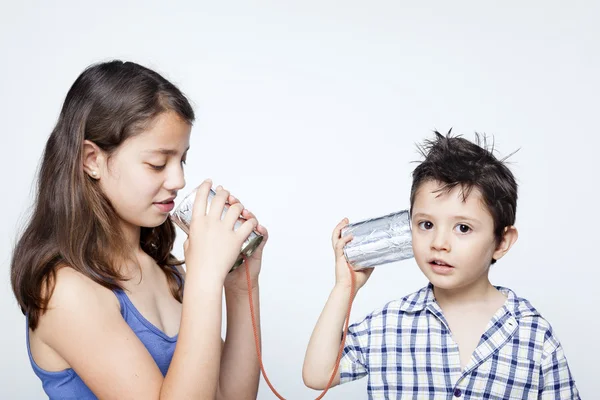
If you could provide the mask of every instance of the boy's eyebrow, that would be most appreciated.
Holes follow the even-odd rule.
[[[157,153],[166,155],[170,155],[174,156],[178,154],[178,151],[174,149],[159,148],[159,149],[144,151],[147,153]],[[189,150],[189,146],[184,152],[184,154]]]
[[[458,215],[453,217],[454,220],[459,220],[475,222],[480,222],[478,219],[461,215]],[[425,218],[432,219],[432,217],[431,216],[427,214],[422,212],[418,212],[418,213],[413,214],[413,218]]]
[[[474,222],[479,222],[479,220],[475,218],[464,216],[459,216],[461,215],[453,217],[456,220],[464,220]]]
[[[427,214],[420,212],[418,213],[414,213],[413,216],[415,218],[419,217],[426,218],[431,218],[431,216]]]

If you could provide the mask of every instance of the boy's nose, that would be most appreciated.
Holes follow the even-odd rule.
[[[433,238],[431,243],[431,247],[433,250],[442,251],[450,251],[451,249],[450,242],[447,234],[440,230],[437,230]]]

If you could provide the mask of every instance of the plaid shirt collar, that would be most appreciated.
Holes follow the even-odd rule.
[[[411,313],[416,313],[426,309],[436,314],[441,314],[441,310],[435,299],[433,290],[433,286],[430,282],[428,285],[417,292],[405,297],[401,301],[399,308],[402,312]],[[518,321],[521,317],[540,316],[539,312],[526,300],[519,298],[511,289],[499,286],[495,287],[508,298],[503,305],[506,311]]]
[[[502,287],[495,287],[508,298],[502,308],[503,312],[499,310],[492,319],[492,324],[484,334],[469,363],[462,372],[462,375],[466,375],[475,369],[513,336],[519,324],[519,319],[534,316],[539,314],[535,308],[525,299],[518,298],[512,290]],[[450,329],[441,309],[435,299],[433,290],[433,286],[430,282],[429,285],[415,293],[404,298],[400,304],[399,309],[407,313],[417,313],[424,310],[431,312],[434,316],[440,320],[447,330]]]
[[[580,399],[563,352],[549,325],[529,303],[507,288],[497,287],[506,297],[504,304],[494,314],[467,364],[461,367],[458,344],[453,340],[450,328],[433,294],[433,285],[428,286],[402,299],[388,303],[385,307],[371,314],[359,323],[350,326],[344,356],[340,365],[340,382],[345,383],[369,375],[368,390],[369,398],[449,398],[453,396],[468,398],[535,398]]]

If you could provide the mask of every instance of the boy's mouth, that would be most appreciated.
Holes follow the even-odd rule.
[[[429,262],[429,263],[432,267],[443,268],[454,268],[453,266],[444,261],[440,259],[431,259]]]

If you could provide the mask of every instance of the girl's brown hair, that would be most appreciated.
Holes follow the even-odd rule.
[[[189,102],[179,89],[156,72],[132,62],[112,61],[90,66],[77,79],[68,92],[57,123],[46,144],[39,172],[35,202],[30,219],[14,250],[11,266],[11,278],[12,288],[22,311],[27,316],[30,329],[36,329],[41,315],[45,312],[54,287],[57,268],[67,265],[105,287],[114,290],[123,288],[119,282],[124,279],[114,264],[128,257],[128,251],[121,237],[117,214],[95,180],[90,178],[83,170],[82,152],[84,140],[90,140],[110,156],[125,140],[137,134],[160,113],[172,110],[191,125],[194,120],[194,112]],[[183,264],[171,254],[176,234],[174,224],[169,219],[155,228],[141,228],[140,244],[142,249],[153,258],[166,274],[173,296],[181,302],[182,296],[182,280],[175,266]]]

